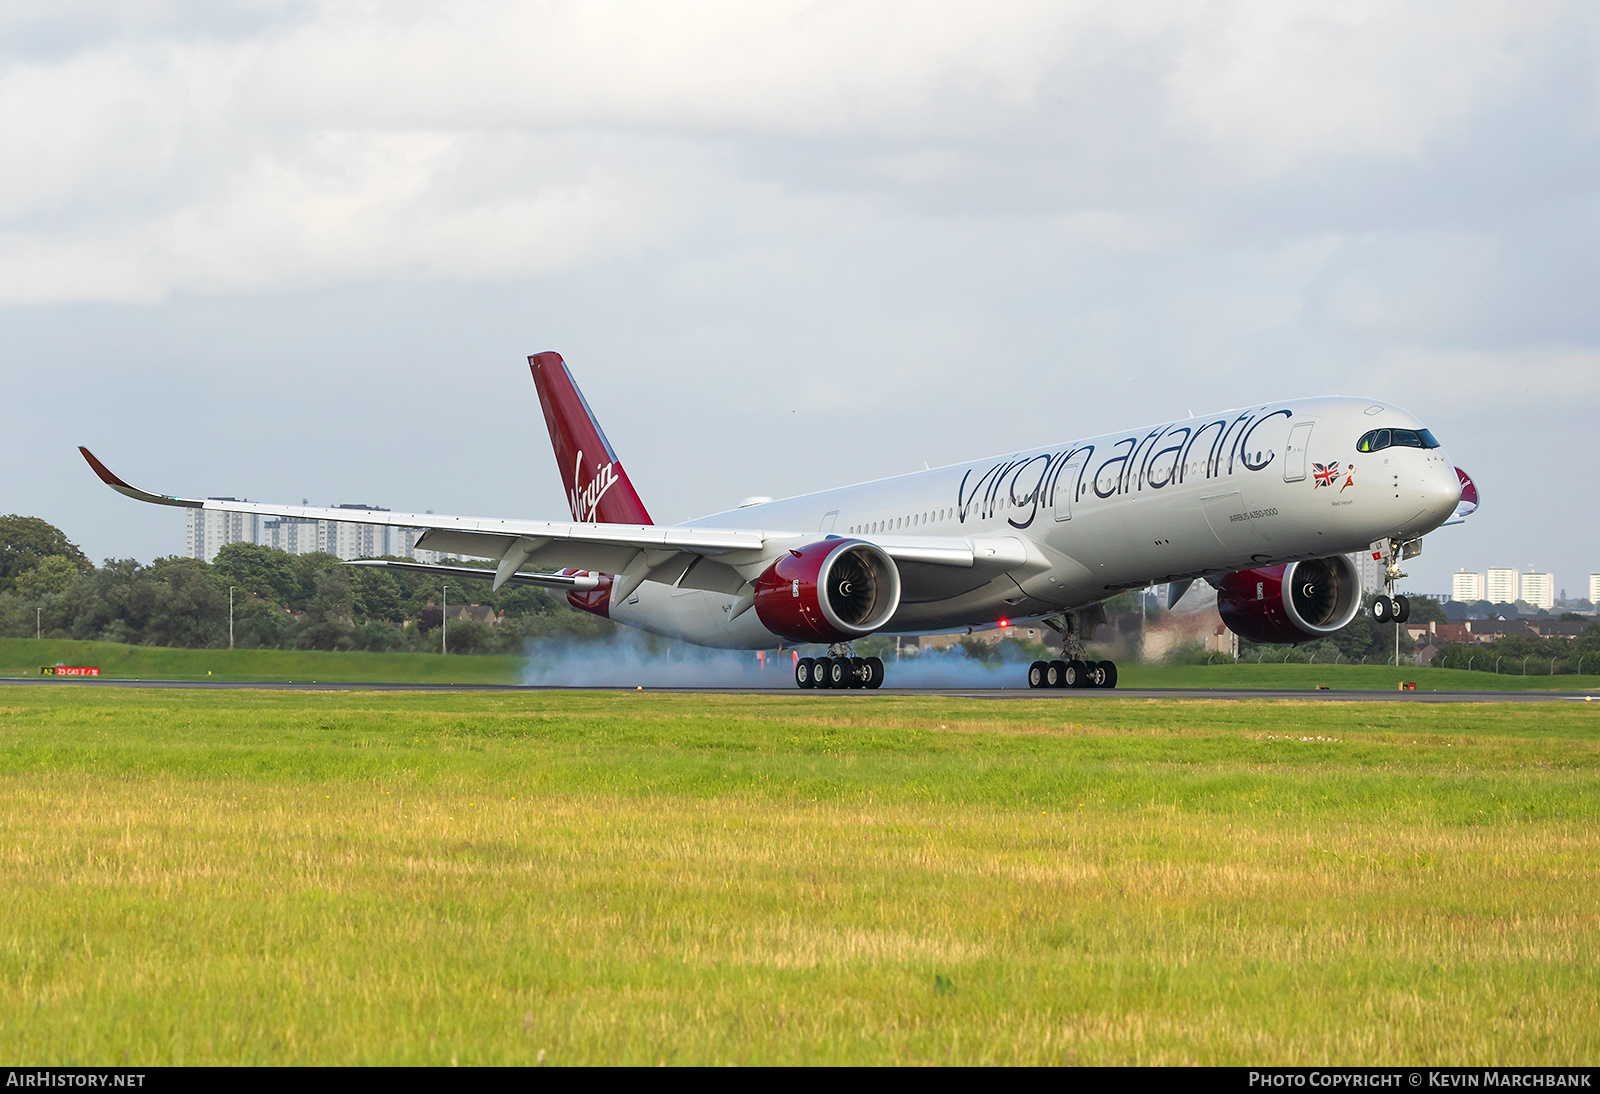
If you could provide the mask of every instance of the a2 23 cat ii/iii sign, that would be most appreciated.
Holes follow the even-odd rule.
[[[97,677],[101,675],[100,667],[88,666],[76,666],[56,665],[54,666],[43,666],[39,669],[42,676]]]

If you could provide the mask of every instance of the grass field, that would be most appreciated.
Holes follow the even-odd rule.
[[[105,677],[130,680],[209,679],[221,681],[300,682],[520,684],[529,659],[519,656],[440,656],[434,654],[256,650],[189,650],[61,640],[0,639],[0,677],[34,677],[41,666],[59,663],[100,666]],[[1422,690],[1600,690],[1600,675],[1529,676],[1446,669],[1348,665],[1245,664],[1231,665],[1121,665],[1121,687],[1314,689],[1321,683],[1337,689],[1394,690],[1400,680],[1415,682]],[[991,674],[995,686],[1025,686],[1024,666],[1006,666]],[[894,669],[891,664],[889,686],[893,687]]]
[[[61,686],[0,692],[0,1057],[20,1063],[1313,1063],[1594,1064],[1600,1057],[1600,713],[1592,703],[1429,705],[1112,700],[982,702],[908,696],[171,692]]]
[[[114,643],[0,638],[0,677],[35,677],[42,666],[58,664],[99,666],[106,677],[131,680],[200,679],[261,682],[308,682],[518,684],[525,661],[521,656],[441,656],[436,654],[263,650],[193,650]]]

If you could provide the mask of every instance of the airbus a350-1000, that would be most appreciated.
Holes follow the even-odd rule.
[[[1389,403],[1353,397],[1294,400],[1193,418],[778,500],[752,497],[735,509],[676,526],[655,525],[558,353],[528,358],[571,507],[571,522],[459,517],[170,497],[133,488],[82,449],[102,481],[138,501],[182,507],[423,529],[417,548],[495,561],[495,569],[387,560],[354,563],[562,590],[573,606],[630,626],[709,647],[755,650],[823,644],[827,655],[795,661],[796,681],[801,688],[879,687],[885,678],[882,660],[853,656],[851,643],[868,635],[946,633],[1036,618],[1062,634],[1062,658],[1029,666],[1031,687],[1115,687],[1116,665],[1086,658],[1084,644],[1103,615],[1102,602],[1122,591],[1166,583],[1171,604],[1198,578],[1215,585],[1221,617],[1234,632],[1257,642],[1305,643],[1344,628],[1362,609],[1364,589],[1351,553],[1376,551],[1387,579],[1371,610],[1378,619],[1404,622],[1410,606],[1392,592],[1402,559],[1420,551],[1420,536],[1475,509],[1477,491],[1420,421]]]

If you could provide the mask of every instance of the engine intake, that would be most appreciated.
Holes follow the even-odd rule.
[[[1241,571],[1226,575],[1217,585],[1219,614],[1230,630],[1254,642],[1299,644],[1332,634],[1348,625],[1361,609],[1362,589],[1358,568],[1346,555]]]
[[[886,625],[899,606],[901,586],[898,569],[888,554],[874,544],[851,539],[829,539],[787,552],[758,577],[755,583],[754,608],[763,625],[773,633],[795,642],[840,642],[862,637]]]

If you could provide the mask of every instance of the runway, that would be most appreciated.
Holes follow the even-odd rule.
[[[1333,702],[1487,703],[1590,702],[1599,698],[1595,693],[1552,691],[1421,691],[1167,688],[1098,690],[1005,688],[896,688],[887,686],[879,690],[804,691],[796,688],[703,687],[559,686],[472,684],[366,683],[301,681],[259,682],[196,680],[133,680],[27,677],[0,679],[0,686],[34,687],[123,688],[193,690],[346,691],[500,693],[525,693],[589,691],[654,694],[782,695],[808,699],[837,696],[869,701],[876,697],[905,696],[1005,700],[1028,699],[1059,701],[1098,699],[1201,701],[1278,700]]]

